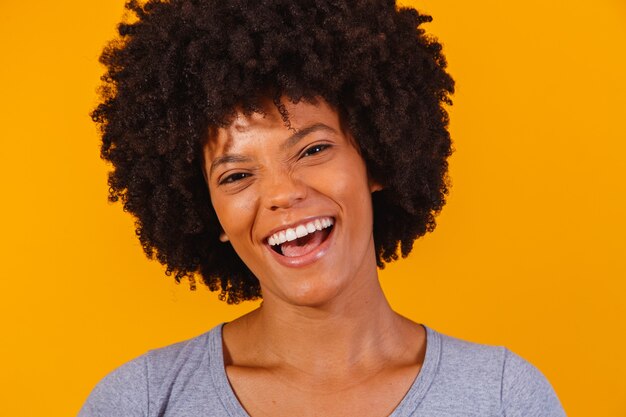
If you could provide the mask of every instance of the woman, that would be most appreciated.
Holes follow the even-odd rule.
[[[104,76],[103,103],[92,113],[103,134],[102,156],[115,166],[109,180],[111,200],[122,199],[125,209],[137,216],[137,233],[148,256],[158,258],[178,280],[188,276],[193,288],[195,272],[229,304],[262,297],[264,303],[251,313],[190,340],[151,351],[113,371],[92,391],[79,416],[500,416],[561,416],[565,415],[550,384],[536,368],[506,348],[475,344],[446,336],[395,313],[386,301],[377,277],[377,268],[410,252],[415,239],[433,230],[447,192],[447,159],[451,151],[445,108],[454,87],[438,42],[425,35],[420,26],[431,19],[411,9],[398,9],[393,1],[173,0],[126,5],[139,17],[135,23],[119,25],[121,39],[110,44],[101,57],[109,72]]]

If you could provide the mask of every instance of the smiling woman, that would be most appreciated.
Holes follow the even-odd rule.
[[[137,217],[137,233],[147,255],[164,263],[177,280],[188,277],[194,287],[196,276],[229,303],[263,298],[260,308],[187,341],[152,351],[114,370],[96,386],[81,411],[80,416],[470,416],[564,416],[559,401],[545,377],[532,365],[504,347],[481,345],[447,336],[393,312],[380,286],[377,267],[410,253],[414,240],[435,228],[435,217],[444,205],[447,192],[447,159],[451,152],[446,109],[453,87],[439,44],[420,27],[431,19],[410,8],[398,8],[393,1],[178,0],[154,1],[142,5],[132,0],[126,6],[137,14],[137,21],[119,25],[120,37],[106,48],[101,61],[109,68],[103,79],[102,102],[92,115],[103,131],[102,156],[114,165],[109,179],[111,201],[122,200],[125,209]]]
[[[323,305],[333,302],[343,304],[338,295],[357,288],[350,280],[377,281],[375,252],[372,229],[373,221],[371,194],[381,187],[369,179],[364,161],[349,134],[342,131],[338,114],[322,99],[315,100],[316,105],[306,102],[292,103],[285,99],[284,108],[289,114],[290,128],[286,126],[272,102],[266,103],[263,113],[245,114],[238,112],[228,126],[218,129],[209,138],[204,148],[205,170],[212,203],[222,229],[221,242],[229,241],[235,251],[259,281],[265,303],[283,302],[295,305]]]

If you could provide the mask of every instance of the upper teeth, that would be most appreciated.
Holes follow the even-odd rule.
[[[281,244],[287,241],[291,241],[309,234],[329,227],[333,225],[333,219],[328,217],[323,218],[319,218],[304,224],[299,225],[294,228],[288,228],[275,233],[268,238],[268,243],[272,246]]]

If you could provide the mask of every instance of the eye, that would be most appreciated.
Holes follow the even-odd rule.
[[[321,152],[326,149],[330,147],[332,145],[326,144],[315,144],[302,152],[301,157],[304,157],[313,155]]]
[[[225,184],[234,183],[250,176],[250,174],[241,172],[237,173],[235,173],[227,176],[220,180],[219,185]]]

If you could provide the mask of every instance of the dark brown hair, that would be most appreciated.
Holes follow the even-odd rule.
[[[202,146],[210,126],[223,126],[238,105],[250,113],[259,109],[258,101],[270,92],[280,110],[280,96],[296,101],[322,97],[338,111],[342,122],[357,141],[370,175],[385,188],[373,194],[375,247],[379,267],[411,252],[414,240],[435,228],[435,215],[442,209],[448,189],[447,159],[451,153],[446,106],[455,84],[445,70],[446,62],[439,43],[425,33],[421,26],[432,19],[411,8],[398,8],[392,0],[151,0],[143,4],[131,0],[125,5],[137,18],[119,25],[119,36],[106,47],[100,59],[107,69],[102,78],[101,102],[91,115],[102,132],[101,156],[114,165],[109,177],[110,201],[121,199],[124,209],[136,216],[136,232],[147,255],[163,263],[178,282],[187,275],[193,289],[198,272],[209,288],[230,304],[261,297],[259,282],[230,246],[218,241],[220,229],[202,172]]]

